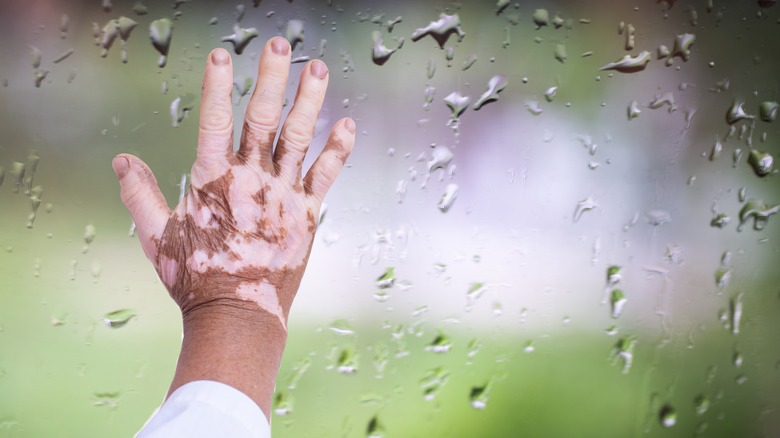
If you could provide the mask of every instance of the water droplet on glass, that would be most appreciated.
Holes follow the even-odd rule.
[[[740,223],[737,229],[738,231],[742,231],[746,223],[752,219],[754,220],[754,229],[760,231],[766,226],[771,216],[777,213],[780,208],[780,204],[772,206],[766,204],[763,200],[751,198],[744,205],[740,212]]]
[[[671,405],[667,404],[660,409],[659,414],[659,421],[663,427],[673,427],[676,423],[677,417],[677,413]]]
[[[660,226],[665,224],[671,222],[671,216],[667,211],[663,210],[652,210],[645,213],[648,223],[654,226]]]
[[[298,44],[303,44],[305,39],[304,34],[304,25],[303,21],[299,20],[290,20],[287,25],[286,33],[286,37],[291,46],[291,50],[294,51]]]
[[[284,390],[278,390],[274,396],[273,405],[273,410],[275,414],[281,416],[285,416],[293,412],[293,401],[292,397],[288,391]]]
[[[445,367],[439,367],[427,371],[424,377],[420,380],[419,384],[423,391],[423,396],[426,401],[430,401],[434,399],[441,389],[448,381],[450,373]]]
[[[438,353],[445,353],[451,350],[453,344],[451,340],[439,329],[438,334],[430,344],[425,347],[425,351],[432,351]]]
[[[549,26],[549,12],[545,9],[536,9],[532,16],[533,23],[537,26],[537,30],[544,26]]]
[[[631,101],[629,104],[627,111],[627,116],[629,121],[639,116],[641,111],[640,110],[638,106],[638,102],[636,101]]]
[[[748,156],[748,161],[757,176],[764,177],[772,173],[773,169],[773,156],[766,152],[763,152],[753,149]]]
[[[167,17],[153,21],[150,25],[150,35],[153,45],[161,55],[158,61],[158,66],[161,68],[165,67],[172,37],[173,23]]]
[[[123,327],[134,317],[138,315],[137,311],[130,309],[121,309],[104,315],[103,320],[106,325],[112,328],[119,328]]]
[[[416,29],[410,38],[415,42],[429,34],[439,44],[440,48],[444,48],[444,46],[451,34],[457,34],[459,43],[466,36],[460,26],[459,14],[449,15],[441,13],[439,20],[430,22],[426,27]]]
[[[726,115],[726,119],[729,124],[733,124],[741,120],[746,119],[754,119],[754,116],[746,113],[743,108],[744,101],[734,100]]]
[[[610,300],[611,310],[611,314],[612,318],[618,318],[622,312],[624,306],[628,300],[625,296],[622,290],[618,289],[614,289],[611,294]]]
[[[733,360],[734,366],[738,368],[742,366],[743,361],[743,357],[741,353],[737,351],[735,351],[733,356]]]
[[[378,415],[374,415],[376,416],[372,417],[368,424],[366,434],[367,438],[385,438],[385,434],[384,427],[379,423]]]
[[[722,213],[718,214],[711,220],[710,225],[712,227],[716,227],[721,228],[725,227],[729,222],[730,224],[730,217],[725,214]]]
[[[533,341],[527,341],[527,342],[524,347],[523,350],[525,353],[530,353],[534,351],[535,351],[535,346]]]
[[[625,50],[629,51],[634,49],[635,43],[635,38],[636,28],[630,23],[625,26],[624,31],[626,35]],[[623,32],[618,32],[621,33]]]
[[[545,92],[545,97],[548,102],[552,102],[555,99],[558,87],[549,87]]]
[[[60,326],[64,325],[67,321],[68,312],[64,311],[60,311],[51,316],[50,319],[52,326]]]
[[[337,363],[337,372],[344,374],[351,375],[355,374],[358,370],[358,361],[359,357],[352,347],[347,347],[342,350],[338,358]]]
[[[194,94],[185,92],[184,94],[180,95],[171,102],[170,107],[170,112],[172,120],[172,127],[178,127],[196,103],[196,99]]]
[[[386,63],[392,54],[401,49],[404,43],[404,38],[399,38],[397,47],[393,49],[390,49],[385,46],[383,37],[380,31],[374,31],[372,34],[373,45],[372,52],[372,59],[375,64],[380,66]]]
[[[761,120],[768,122],[774,121],[777,115],[780,105],[778,102],[766,101],[760,104],[759,109],[760,116]]]
[[[617,61],[607,64],[600,68],[600,70],[615,70],[624,73],[632,73],[644,70],[651,59],[651,53],[647,51],[643,51],[634,58],[629,53]]]
[[[681,58],[686,62],[689,60],[691,53],[690,49],[695,40],[695,35],[686,33],[685,34],[677,35],[675,38],[672,51],[671,50],[670,60],[676,56]]]
[[[490,397],[494,383],[494,379],[490,379],[484,386],[478,387],[472,387],[470,394],[470,401],[473,408],[482,410],[485,409]]]
[[[554,55],[555,59],[562,63],[565,63],[566,59],[567,59],[566,48],[564,44],[556,44],[555,48],[554,49]]]
[[[598,204],[592,197],[588,196],[587,198],[579,202],[576,207],[573,217],[573,222],[578,222],[580,218],[585,211],[589,211],[599,206]]]
[[[448,184],[444,193],[438,205],[439,208],[442,213],[446,213],[451,207],[457,197],[459,193],[459,188],[457,184]]]
[[[634,349],[638,340],[633,336],[627,336],[619,339],[615,345],[610,356],[614,365],[621,361],[623,365],[622,370],[622,374],[627,374],[630,370],[633,360]]]
[[[487,287],[485,283],[481,282],[473,282],[470,286],[467,292],[467,304],[469,307],[473,305],[479,297],[487,291]]]
[[[715,281],[718,288],[723,289],[727,286],[731,276],[731,271],[725,268],[721,267],[715,271]]]
[[[221,41],[232,43],[234,50],[237,55],[241,55],[252,39],[256,38],[259,34],[257,29],[253,27],[249,28],[241,28],[238,24],[234,24],[233,29],[233,34],[222,37]]]
[[[83,253],[86,253],[89,247],[94,240],[96,235],[96,229],[93,224],[88,224],[85,228],[84,239],[85,245],[82,250]]]
[[[346,319],[338,319],[330,324],[329,329],[335,333],[341,335],[353,335],[354,333],[353,329],[350,326]]]
[[[141,16],[144,15],[148,14],[148,8],[144,5],[142,1],[137,1],[133,6],[131,10],[137,15]]]
[[[508,82],[505,75],[496,75],[489,80],[487,89],[477,100],[473,106],[473,110],[478,110],[486,104],[498,100],[498,94],[507,86]]]
[[[388,267],[382,275],[378,277],[374,284],[380,289],[387,289],[393,286],[396,279],[396,275],[395,272],[394,267]]]
[[[730,316],[731,328],[732,334],[738,334],[742,313],[742,301],[743,293],[739,293],[733,297],[730,302]]]

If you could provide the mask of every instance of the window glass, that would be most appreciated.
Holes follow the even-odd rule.
[[[328,197],[306,273],[290,317],[288,345],[278,378],[272,421],[275,437],[560,436],[770,437],[780,435],[780,346],[780,277],[778,153],[778,94],[780,7],[773,1],[410,1],[270,0],[219,2],[177,0],[9,1],[0,3],[0,297],[0,436],[129,436],[138,430],[166,395],[180,347],[180,315],[140,248],[110,163],[117,153],[133,153],[149,164],[171,208],[186,189],[196,150],[198,110],[205,57],[215,47],[227,48],[233,57],[235,126],[240,130],[264,40],[279,34],[296,41],[287,96],[292,102],[303,60],[322,58],[330,68],[330,85],[306,167],[323,147],[331,125],[345,115],[356,119],[358,134],[354,151]]]

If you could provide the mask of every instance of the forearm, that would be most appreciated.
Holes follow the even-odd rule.
[[[179,387],[189,382],[199,380],[211,380],[227,384],[241,391],[254,400],[270,421],[271,402],[287,334],[278,317],[256,307],[250,306],[227,306],[220,303],[195,309],[183,315],[183,327],[184,337],[175,375],[169,391],[169,395]]]

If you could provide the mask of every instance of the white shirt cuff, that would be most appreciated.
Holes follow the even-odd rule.
[[[228,385],[219,382],[203,380],[190,382],[178,388],[170,396],[137,434],[135,438],[145,438],[210,437],[219,436],[263,438],[270,438],[270,427],[263,412],[252,399],[242,392]]]

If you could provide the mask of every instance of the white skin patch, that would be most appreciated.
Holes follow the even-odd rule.
[[[283,314],[283,311],[278,299],[276,292],[276,287],[264,280],[259,283],[249,284],[245,283],[240,285],[235,293],[243,300],[255,302],[258,306],[272,314],[277,316],[283,327],[287,329]]]
[[[164,284],[169,288],[171,288],[175,285],[178,268],[178,262],[163,255],[159,259],[159,270],[161,279]]]

